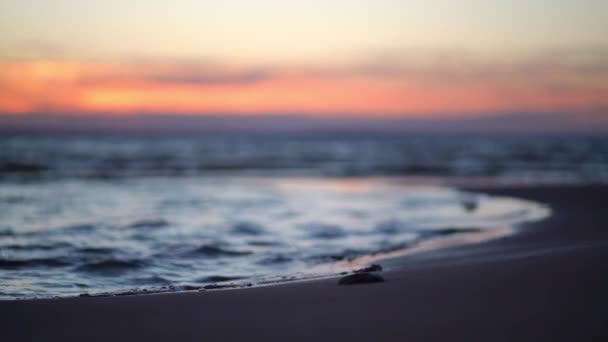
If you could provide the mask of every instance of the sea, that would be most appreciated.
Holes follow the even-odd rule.
[[[525,229],[525,223],[541,220],[552,214],[550,206],[522,199],[487,195],[473,190],[477,186],[504,186],[566,184],[599,184],[608,182],[608,137],[568,136],[394,136],[355,134],[230,134],[194,135],[128,134],[82,135],[6,134],[0,137],[0,299],[18,299],[135,294],[251,286],[349,273],[362,265],[356,260],[414,250],[422,245],[461,236]]]

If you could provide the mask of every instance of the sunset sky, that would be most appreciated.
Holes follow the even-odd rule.
[[[476,0],[462,1],[444,0],[410,1],[406,0],[210,1],[107,0],[99,1],[55,0],[0,1],[0,114],[47,113],[77,115],[181,114],[270,114],[333,115],[417,118],[464,117],[526,112],[607,114],[608,102],[608,1],[600,0]]]

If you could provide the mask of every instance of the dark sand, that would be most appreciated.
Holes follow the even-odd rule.
[[[324,341],[472,341],[608,341],[608,186],[590,187],[547,187],[487,190],[491,193],[527,198],[550,204],[554,215],[543,222],[526,226],[519,234],[478,245],[458,247],[415,255],[381,263],[390,268],[381,273],[386,282],[338,287],[338,278],[246,289],[120,297],[0,302],[1,341],[8,341],[93,341],[224,341],[229,340]]]

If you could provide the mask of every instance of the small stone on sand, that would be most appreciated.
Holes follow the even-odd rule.
[[[338,283],[338,285],[351,285],[362,284],[373,283],[384,282],[384,278],[376,274],[372,273],[356,273],[341,278]]]

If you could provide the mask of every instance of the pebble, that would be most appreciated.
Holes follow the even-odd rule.
[[[384,282],[384,278],[379,275],[372,273],[356,273],[341,278],[338,283],[338,285],[349,285],[364,284],[373,283]]]

